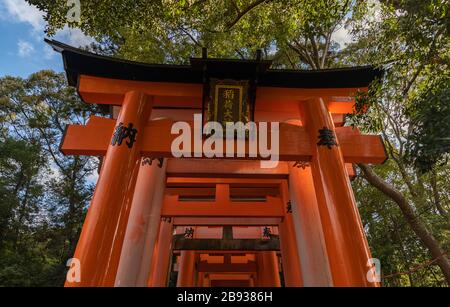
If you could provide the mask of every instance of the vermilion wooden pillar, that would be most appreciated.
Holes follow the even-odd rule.
[[[134,194],[124,242],[122,249],[120,261],[115,283],[116,286],[146,286],[151,265],[154,250],[159,228],[166,176],[165,177],[166,160],[162,163],[156,160],[151,161],[149,158],[142,158]]]
[[[310,166],[297,167],[289,166],[289,189],[293,220],[295,229],[298,253],[302,272],[303,285],[307,287],[314,286],[333,286],[323,233],[315,190]]]
[[[167,281],[169,266],[171,247],[173,232],[173,225],[171,220],[169,221],[168,220],[160,222],[160,227],[156,252],[156,257],[153,257],[153,269],[148,279],[148,286],[159,287],[163,287],[167,286]]]
[[[254,287],[255,285],[255,278],[253,275],[249,280],[249,287]]]
[[[177,287],[191,287],[195,286],[194,282],[195,276],[194,277],[195,271],[195,251],[181,251],[180,261],[179,263],[177,283]]]
[[[270,278],[271,282],[270,282],[272,287],[280,287],[281,285],[280,277],[279,273],[279,269],[277,253],[274,251],[268,251],[270,252],[265,252],[263,253],[264,265],[264,270],[267,265],[267,271],[270,272]]]
[[[305,102],[302,109],[305,125],[311,137],[313,149],[313,156],[311,165],[324,235],[334,286],[377,286],[377,283],[371,283],[367,280],[366,275],[368,270],[367,263],[371,257],[350,183],[339,146],[332,143],[337,142],[335,131],[331,116],[323,99],[317,98]]]
[[[123,102],[121,111],[117,119],[116,132],[120,129],[120,123],[125,128],[129,128],[130,132],[136,131],[136,138],[134,144],[131,138],[124,138],[121,144],[112,141],[115,139],[113,135],[105,156],[97,184],[83,227],[74,257],[79,259],[81,268],[81,282],[66,282],[65,286],[113,286],[115,279],[132,200],[140,159],[140,148],[143,136],[144,126],[150,115],[152,107],[151,98],[142,93],[133,91],[126,94]]]
[[[285,286],[290,287],[298,287],[303,286],[301,269],[300,268],[300,261],[297,250],[296,234],[293,223],[292,210],[292,204],[288,208],[289,195],[287,183],[284,181],[281,185],[282,197],[283,203],[286,204],[286,213],[282,223],[279,224],[279,225],[281,256],[283,267],[283,271],[285,283]]]
[[[204,274],[206,273],[202,272],[198,272],[197,275],[196,287],[202,287],[204,282]]]
[[[210,284],[210,278],[208,273],[204,273],[203,280],[203,287],[208,287],[212,286]]]
[[[279,273],[278,258],[275,251],[266,251],[257,253],[258,275],[257,285],[260,287],[280,287],[281,285]]]

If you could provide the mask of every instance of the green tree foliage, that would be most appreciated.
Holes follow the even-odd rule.
[[[7,284],[18,285],[28,279],[29,272],[26,270],[33,269],[38,278],[43,275],[44,267],[37,259],[44,254],[38,249],[29,249],[30,240],[34,239],[30,235],[35,229],[35,219],[39,219],[39,205],[44,196],[44,188],[40,181],[40,169],[45,166],[46,161],[39,144],[9,138],[3,140],[0,144],[0,226],[0,240],[2,248],[0,250],[0,284]]]
[[[89,114],[97,112],[96,107],[82,103],[73,88],[67,87],[64,75],[48,71],[42,71],[31,75],[28,79],[5,77],[0,79],[0,196],[0,285],[61,285],[63,281],[66,261],[73,254],[86,208],[92,192],[92,183],[87,183],[87,178],[96,170],[97,164],[92,158],[82,157],[65,157],[57,149],[63,134],[65,125],[69,123],[84,123]]]
[[[348,121],[365,130],[380,133],[384,136],[387,150],[391,161],[388,168],[390,172],[383,176],[383,167],[374,168],[382,179],[378,187],[383,194],[392,196],[403,212],[403,216],[420,240],[422,246],[428,249],[432,259],[436,259],[448,282],[450,277],[450,265],[446,256],[440,257],[450,247],[448,238],[450,197],[448,193],[449,149],[450,130],[449,121],[450,117],[448,98],[449,78],[449,49],[450,45],[449,26],[449,1],[428,0],[424,1],[403,0],[403,1],[359,2],[355,8],[351,24],[355,42],[340,55],[349,63],[354,65],[375,64],[384,65],[386,72],[382,81],[374,85],[369,94],[358,101],[357,109],[369,105],[369,112],[364,114],[356,112]],[[422,280],[413,274],[410,278],[409,284],[416,284]],[[366,167],[362,167],[363,173],[367,176],[371,171]],[[405,244],[407,250],[418,250],[409,244]],[[426,279],[429,284],[433,284],[433,279]],[[418,251],[417,259],[423,259]],[[421,272],[433,269],[426,267]],[[376,181],[369,180],[372,184]]]
[[[438,81],[431,81],[412,102],[407,111],[408,115],[411,119],[412,126],[410,140],[406,149],[406,155],[420,172],[426,172],[431,170],[437,164],[445,165],[448,160],[448,154],[450,149],[450,76],[447,72],[447,75],[441,76],[437,76]]]
[[[339,46],[332,38],[332,33],[342,27],[352,6],[352,1],[338,0],[317,1],[313,0],[271,0],[236,1],[224,0],[207,0],[189,1],[167,0],[163,1],[145,0],[138,1],[130,0],[105,1],[101,0],[81,1],[81,22],[72,24],[103,43],[98,49],[107,53],[112,51],[117,56],[139,61],[163,63],[185,63],[192,56],[199,56],[201,47],[207,47],[211,57],[226,57],[247,58],[254,57],[256,49],[262,49],[266,57],[274,59],[275,64],[292,68],[304,67],[319,68],[326,67],[338,59],[329,55],[336,53]],[[47,21],[47,33],[51,35],[66,24],[66,13],[68,9],[64,0],[53,1],[31,0],[29,2],[45,12]]]

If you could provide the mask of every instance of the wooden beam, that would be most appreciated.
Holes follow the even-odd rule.
[[[264,169],[260,167],[260,162],[248,160],[247,161],[235,160],[221,160],[219,164],[216,159],[180,159],[172,158],[168,160],[167,171],[168,176],[177,177],[214,177],[212,178],[231,176],[235,178],[238,177],[244,177],[246,178],[253,177],[264,178],[262,177],[284,179],[289,175],[289,170],[287,162],[282,161],[274,168],[270,168]]]
[[[172,97],[165,101],[164,106],[178,107],[183,106],[192,106],[193,101],[197,106],[201,106],[202,85],[198,84],[159,82],[138,81],[124,80],[113,80],[105,78],[84,75],[80,75],[79,79],[78,92],[85,102],[89,103],[121,105],[126,92],[133,91],[140,91],[151,96],[155,96],[156,103],[160,104],[166,99],[158,97]],[[291,101],[295,103],[315,97],[327,97],[331,102],[335,96],[344,98],[355,97],[358,92],[367,91],[367,88],[326,88],[320,89],[312,88],[290,88],[268,87],[257,87],[257,104],[276,103],[279,101]],[[350,106],[350,111],[354,103],[347,103],[347,101],[342,102]],[[187,99],[183,101],[175,97],[186,97]],[[348,113],[347,110],[342,113]],[[197,105],[199,101],[201,105]]]
[[[207,199],[215,196],[215,192],[214,188],[182,187],[166,187],[166,194],[171,195],[177,195],[188,199],[190,198],[194,199],[198,197],[198,198],[203,199]],[[280,194],[279,188],[275,187],[234,187],[231,192],[231,197],[244,198],[273,196],[274,197]]]
[[[320,89],[298,88],[289,88],[267,87],[257,87],[257,97],[260,97],[261,102],[278,101],[282,100],[286,100],[295,102],[308,100],[314,97],[326,97],[327,101],[351,102],[352,101],[351,97],[355,97],[358,92],[367,92],[367,87],[355,88],[324,88]]]
[[[174,217],[173,220],[173,225],[176,226],[240,226],[277,226],[283,220],[280,218],[273,218],[259,217],[255,218],[251,217],[233,217],[229,218],[223,217]]]
[[[240,217],[255,217],[278,218],[284,217],[284,212],[285,208],[279,198],[267,197],[267,202],[230,202],[218,204],[216,201],[195,202],[179,201],[177,196],[167,196],[166,194],[164,201],[161,216],[166,217],[219,217],[223,218]]]
[[[191,184],[201,185],[202,184],[206,185],[223,184],[230,184],[243,185],[255,187],[273,187],[280,184],[284,181],[280,179],[260,179],[238,178],[223,178],[219,177],[213,178],[201,178],[171,177],[167,177],[167,186],[171,186],[170,187],[182,185]]]
[[[203,201],[199,199],[195,200],[180,200],[179,195],[173,195],[166,193],[161,214],[163,217],[224,217],[228,218],[233,217],[259,217],[280,218],[284,217],[285,210],[285,206],[281,200],[280,196],[273,196],[267,195],[264,201],[234,200],[230,191],[230,185],[244,186],[250,189],[255,188],[271,188],[276,187],[279,191],[279,186],[283,180],[231,178],[186,178],[168,177],[166,184],[167,187],[181,187],[185,186],[194,187],[198,187],[215,185],[215,193],[214,198]]]
[[[345,123],[345,116],[344,114],[334,113],[333,112],[332,117],[335,127],[342,127]]]
[[[273,235],[271,239],[188,239],[183,236],[185,235],[174,235],[172,246],[173,250],[205,250],[214,251],[218,250],[237,251],[235,250],[244,251],[279,251],[280,249],[279,237]]]
[[[139,81],[119,80],[114,80],[113,82],[109,79],[84,75],[80,75],[79,81],[78,92],[85,102],[90,103],[104,104],[121,105],[125,93],[132,90],[141,91],[151,96],[187,97],[189,102],[196,98],[201,98],[202,88],[202,84],[172,83]]]
[[[78,125],[68,125],[60,148],[65,155],[90,155],[101,156],[105,154],[112,136],[115,124],[114,120],[100,119],[93,117],[86,126]],[[387,158],[381,137],[376,135],[361,135],[355,130],[350,127],[341,127],[336,129],[337,138],[346,163],[368,163],[379,164],[384,162]],[[138,132],[137,138],[142,138],[141,154],[147,156],[173,158],[171,150],[172,141],[178,136],[171,134],[172,120],[155,120],[147,123],[143,132]],[[280,123],[280,144],[279,148],[280,156],[280,161],[310,161],[312,154],[310,137],[304,127]],[[246,154],[250,145],[246,141]],[[246,157],[236,159],[249,159],[248,154]],[[194,148],[192,139],[191,149]],[[193,123],[189,124],[193,127]]]
[[[257,272],[258,267],[257,266],[255,262],[251,262],[246,264],[240,263],[225,263],[221,264],[215,263],[207,263],[206,261],[202,261],[198,263],[197,264],[197,271],[200,272]]]
[[[233,287],[242,287],[246,285],[235,284],[233,283],[237,281],[247,281],[247,280],[252,278],[253,273],[243,274],[245,273],[238,274],[214,273],[212,274],[208,274],[211,281],[212,282],[223,282],[228,281],[233,282],[229,284],[225,283],[224,284],[220,283],[215,284],[211,284],[211,286]],[[248,283],[247,286],[249,286]]]
[[[242,178],[287,179],[289,175],[289,166],[288,164],[293,162],[280,161],[277,167],[264,169],[260,167],[260,162],[248,160],[247,161],[233,160],[222,160],[218,164],[217,160],[195,159],[180,159],[172,158],[168,160],[167,173],[168,177],[188,177],[215,178],[219,177],[226,178]],[[346,168],[350,178],[353,179],[356,175],[354,167],[352,163],[346,163]]]

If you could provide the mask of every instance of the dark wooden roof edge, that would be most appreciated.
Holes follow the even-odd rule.
[[[78,87],[79,75],[86,75],[114,79],[157,82],[194,83],[203,84],[203,72],[198,67],[198,63],[205,59],[195,58],[190,59],[192,65],[152,64],[138,62],[120,59],[96,54],[64,44],[54,40],[44,39],[55,51],[62,53],[65,70],[69,85]],[[383,69],[372,66],[360,66],[333,69],[313,70],[272,69],[261,69],[257,86],[297,88],[346,88],[367,87],[374,79],[383,77]],[[250,71],[257,63],[265,68],[270,67],[270,61],[226,59],[216,59],[208,58],[206,63],[219,72],[236,79],[247,79]]]

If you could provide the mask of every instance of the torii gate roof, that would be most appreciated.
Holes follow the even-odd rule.
[[[228,76],[232,74],[234,79],[247,79],[250,74],[254,74],[255,68],[258,67],[258,86],[263,87],[322,89],[333,88],[366,88],[373,80],[382,76],[384,70],[369,66],[364,66],[334,69],[310,70],[270,69],[271,61],[243,60],[232,59],[190,58],[190,65],[150,64],[125,60],[96,54],[70,46],[54,40],[44,40],[63,56],[64,66],[69,84],[78,88],[80,76],[84,75],[103,78],[137,81],[203,84],[202,63],[207,62],[208,70],[216,73],[222,73]]]

